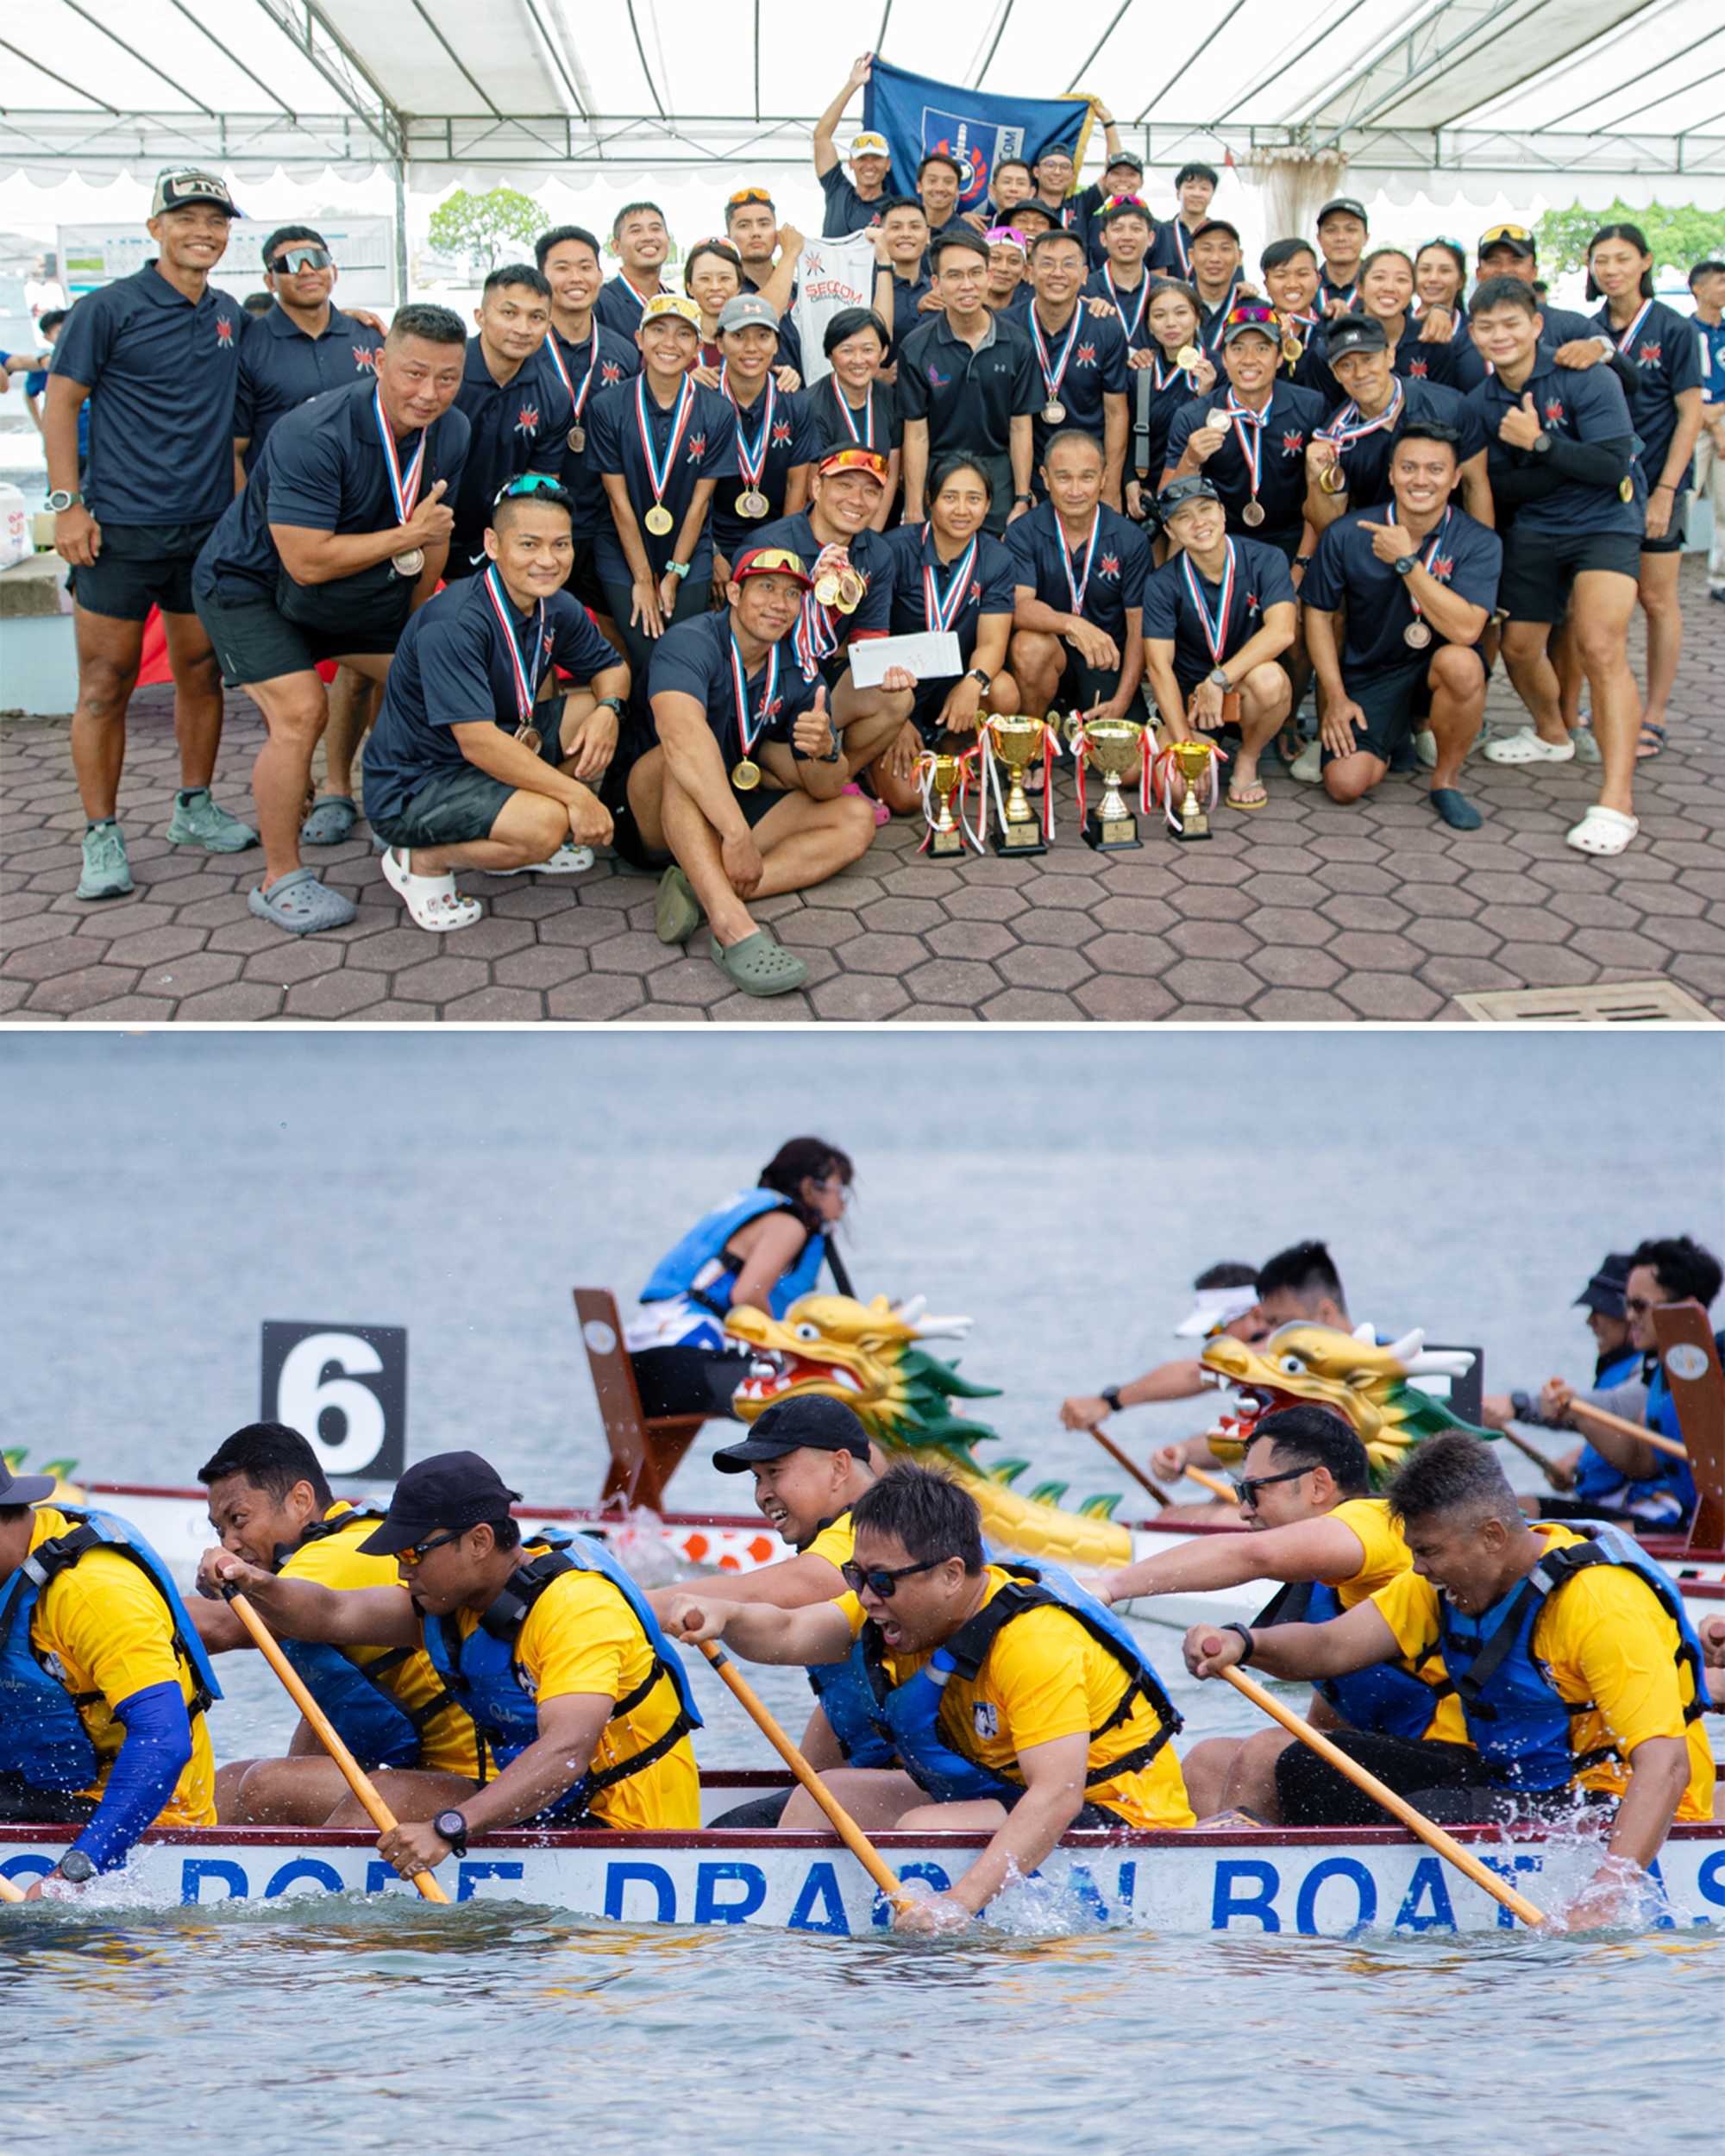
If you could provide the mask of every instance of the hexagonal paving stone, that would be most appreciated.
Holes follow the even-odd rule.
[[[1091,977],[1095,969],[1082,952],[1048,945],[1017,946],[997,960],[997,972],[1013,987],[1067,993]],[[990,1007],[990,1015],[997,1018],[1001,1014],[997,1007]]]
[[[1445,995],[1416,978],[1400,974],[1363,972],[1349,975],[1337,985],[1336,994],[1363,1018],[1388,1020],[1419,1020],[1434,1018],[1445,1004]]]

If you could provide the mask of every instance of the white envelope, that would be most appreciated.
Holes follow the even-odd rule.
[[[960,675],[964,669],[958,638],[950,632],[923,632],[854,641],[848,649],[852,680],[859,689],[879,686],[887,670],[893,666],[905,667],[920,681]]]

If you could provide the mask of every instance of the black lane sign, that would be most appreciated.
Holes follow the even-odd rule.
[[[262,1326],[260,1419],[285,1423],[306,1436],[328,1475],[390,1481],[398,1478],[405,1464],[407,1333],[404,1327],[303,1321],[266,1321]]]

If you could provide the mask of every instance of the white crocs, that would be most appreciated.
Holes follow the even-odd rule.
[[[385,877],[403,899],[411,918],[422,929],[436,933],[451,932],[475,924],[483,916],[480,902],[456,893],[453,871],[440,876],[420,876],[411,872],[404,849],[392,846],[385,849],[380,861]]]
[[[1638,818],[1596,804],[1587,810],[1580,822],[1565,833],[1567,845],[1594,856],[1609,857],[1622,854],[1639,833]]]
[[[493,873],[510,875],[528,874],[573,874],[585,872],[593,866],[594,856],[591,849],[567,838],[552,855],[543,861]]]
[[[1531,725],[1525,725],[1509,734],[1496,736],[1487,743],[1484,752],[1487,761],[1502,765],[1518,765],[1566,762],[1574,759],[1577,752],[1572,739],[1559,744],[1546,743]]]

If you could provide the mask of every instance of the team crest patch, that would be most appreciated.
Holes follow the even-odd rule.
[[[1076,356],[1076,363],[1082,366],[1094,366],[1096,362],[1096,348],[1095,345],[1081,343],[1077,348]]]
[[[1428,378],[1428,363],[1423,359],[1414,359],[1409,361],[1409,374],[1411,378],[1423,379]]]
[[[789,422],[775,420],[772,430],[772,441],[775,445],[788,444],[792,439],[792,429]]]
[[[524,434],[530,434],[538,428],[540,415],[537,408],[524,404],[519,410],[514,430]]]
[[[1286,456],[1298,455],[1303,453],[1305,437],[1303,430],[1289,431],[1283,434],[1283,454]]]
[[[216,331],[218,346],[225,348],[232,347],[235,325],[231,320],[219,316],[216,323]]]
[[[704,457],[706,447],[705,435],[691,436],[687,446],[687,457],[692,462],[699,462]]]
[[[1436,556],[1428,565],[1429,572],[1436,580],[1447,581],[1452,574],[1454,564],[1452,557]]]
[[[1662,345],[1659,342],[1641,344],[1639,349],[1638,360],[1640,365],[1657,365],[1660,363],[1662,354]]]
[[[380,357],[379,352],[373,348],[360,346],[352,348],[355,367],[362,372],[374,372]]]
[[[942,388],[950,385],[950,378],[943,375],[933,363],[930,362],[926,367],[927,379],[932,387]]]
[[[1120,561],[1117,555],[1111,554],[1104,554],[1098,565],[1098,573],[1106,578],[1118,578],[1120,574]]]
[[[973,1724],[976,1735],[985,1739],[995,1739],[999,1734],[999,1718],[997,1708],[992,1702],[978,1702],[973,1705]]]
[[[973,605],[980,603],[982,593],[982,586],[979,581],[973,581],[969,588],[968,602]]]
[[[1553,398],[1546,403],[1544,408],[1544,417],[1548,423],[1560,423],[1565,417],[1565,407],[1560,398]]]
[[[602,360],[600,366],[601,382],[605,385],[614,385],[622,379],[622,368],[619,363]]]

